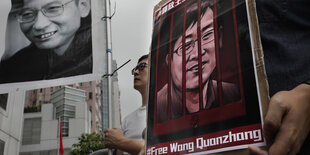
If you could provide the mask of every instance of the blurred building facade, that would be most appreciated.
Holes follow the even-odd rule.
[[[85,100],[87,104],[87,110],[90,111],[91,115],[91,132],[96,132],[100,133],[102,129],[102,125],[101,124],[102,120],[101,115],[101,105],[102,107],[101,100],[101,82],[102,81],[98,80],[96,81],[92,81],[80,83],[73,84],[68,86],[74,88],[82,90],[85,92]],[[41,108],[42,104],[46,104],[51,103],[51,94],[67,86],[56,86],[57,87],[44,88],[33,90],[27,91],[26,93],[25,112],[37,111],[35,109],[40,112],[40,106]]]
[[[23,118],[23,113],[25,98],[25,92],[23,91],[15,91],[8,93],[4,94],[0,94],[0,155],[16,155],[19,153],[21,137],[21,130],[23,123],[22,116]]]
[[[24,127],[22,131],[22,137],[20,155],[33,155],[40,154],[56,155],[58,143],[57,138],[59,135],[57,130],[58,128],[58,121],[60,117],[62,128],[63,142],[65,150],[65,154],[69,154],[73,144],[78,142],[78,137],[83,133],[88,133],[93,132],[102,133],[105,124],[108,124],[107,87],[106,79],[101,79],[101,80],[79,83],[66,86],[59,86],[27,91],[25,96],[26,96],[24,112]],[[113,75],[112,99],[114,112],[112,112],[113,118],[113,127],[120,127],[120,113],[119,92],[117,74]],[[114,62],[115,66],[116,68],[116,62]]]
[[[91,112],[87,108],[85,91],[76,88],[65,86],[52,93],[50,101],[52,103],[42,104],[40,112],[34,112],[24,113],[24,126],[22,132],[22,139],[21,144],[20,155],[57,155],[58,150],[59,146],[59,137],[60,129],[59,122],[61,122],[63,140],[64,154],[68,155],[71,150],[73,144],[78,142],[78,137],[83,133],[89,133],[91,128]]]

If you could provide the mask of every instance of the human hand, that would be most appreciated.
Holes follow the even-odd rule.
[[[104,142],[105,146],[111,149],[118,149],[119,143],[121,143],[124,138],[122,130],[117,128],[111,128],[113,129],[108,129],[103,132],[105,133]]]
[[[252,145],[248,147],[250,151],[250,154],[253,155],[268,155],[267,151],[264,150],[256,146]]]
[[[268,110],[265,118],[264,125],[264,132],[267,143],[268,151],[269,155],[275,155],[296,154],[298,153],[304,141],[308,135],[310,128],[310,86],[306,84],[302,84],[289,91],[283,91],[279,92],[272,97],[270,101]],[[259,155],[263,155],[268,154],[257,147],[251,146],[249,148],[253,154]]]
[[[140,151],[138,155],[145,155],[145,145]]]

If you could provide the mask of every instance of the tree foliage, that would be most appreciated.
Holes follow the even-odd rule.
[[[89,133],[84,133],[78,138],[79,142],[75,144],[72,145],[73,149],[74,148],[70,153],[72,155],[87,155],[97,150],[99,150],[105,148],[104,143],[104,139],[101,134],[93,132],[94,133],[87,134]]]

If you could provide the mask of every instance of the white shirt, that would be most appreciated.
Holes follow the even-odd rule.
[[[131,139],[139,141],[143,141],[142,134],[143,131],[146,126],[146,106],[142,106],[125,117],[122,123],[121,128],[125,137],[129,139]],[[123,152],[125,153],[123,154],[129,154],[127,153]]]

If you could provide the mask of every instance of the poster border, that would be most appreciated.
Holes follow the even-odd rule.
[[[100,52],[104,49],[106,49],[106,45],[101,43],[106,41],[104,37],[106,32],[104,28],[105,22],[101,18],[105,11],[103,7],[102,1],[95,0],[91,0],[91,25],[92,47],[92,73],[85,74],[59,78],[54,79],[42,80],[30,81],[18,82],[6,83],[0,84],[0,93],[7,93],[15,91],[24,90],[29,90],[41,88],[45,88],[55,86],[71,84],[76,83],[96,80],[100,80],[105,72],[107,72],[106,63],[107,58],[105,52]],[[11,8],[9,12],[11,12]]]

